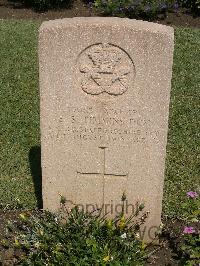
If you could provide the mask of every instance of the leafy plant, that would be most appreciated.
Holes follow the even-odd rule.
[[[199,210],[200,204],[200,198],[198,193],[194,191],[190,191],[186,193],[187,197],[187,199],[182,205],[182,207],[184,210],[187,210],[187,213],[186,211],[184,212],[188,214],[187,215],[186,217],[185,215],[185,219],[190,222],[199,222],[200,220],[200,208]]]
[[[184,238],[184,243],[181,247],[182,255],[182,263],[183,261],[184,265],[193,266],[199,265],[200,259],[200,234],[193,229],[194,230],[193,233],[187,233]]]
[[[200,233],[196,227],[194,225],[200,221],[200,212],[199,208],[200,204],[199,194],[194,191],[190,191],[186,193],[188,198],[187,201],[183,205],[184,208],[189,208],[190,210],[190,214],[187,218],[188,223],[189,222],[193,224],[185,226],[184,230],[183,231],[184,238],[184,242],[181,247],[182,257],[182,261],[184,265],[192,266],[199,265],[200,259]]]
[[[11,230],[15,230],[15,236],[13,245],[15,249],[20,249],[25,254],[19,265],[66,265],[66,261],[70,265],[143,265],[146,258],[146,246],[139,238],[139,229],[141,224],[143,224],[147,216],[147,213],[140,214],[145,205],[141,204],[135,214],[131,217],[125,218],[123,212],[119,215],[112,219],[107,219],[93,213],[85,213],[74,207],[69,213],[64,207],[63,199],[62,198],[60,213],[54,214],[47,212],[39,212],[33,215],[28,213],[21,213],[20,216],[22,223],[17,230],[10,226]],[[137,219],[133,221],[133,216]]]
[[[167,9],[172,7],[176,7],[176,1],[174,0],[159,1],[157,0],[120,0],[122,1],[114,0],[95,0],[94,3],[95,6],[98,11],[106,15],[110,15],[124,17],[139,17],[143,16],[151,18],[155,17],[158,13],[165,13]]]
[[[193,13],[200,14],[200,0],[181,0],[179,1],[180,5],[181,5],[187,8],[190,8]]]

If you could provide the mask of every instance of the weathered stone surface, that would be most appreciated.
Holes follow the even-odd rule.
[[[174,36],[172,28],[152,23],[127,19],[111,18],[74,18],[44,22],[40,29],[39,45],[41,108],[42,162],[43,188],[43,196],[44,208],[55,210],[59,207],[60,195],[64,196],[71,202],[90,208],[104,206],[104,211],[115,213],[120,211],[121,196],[125,192],[128,201],[126,209],[129,214],[137,202],[143,202],[150,213],[147,223],[145,238],[149,239],[148,232],[152,236],[154,230],[151,226],[160,226],[166,145],[167,141],[168,117],[173,56]]]

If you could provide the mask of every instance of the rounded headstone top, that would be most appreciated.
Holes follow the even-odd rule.
[[[52,20],[43,22],[40,28],[40,32],[42,31],[61,28],[71,27],[71,26],[75,27],[79,27],[84,25],[93,26],[91,25],[105,27],[106,25],[108,26],[112,26],[116,27],[118,26],[123,27],[121,26],[127,27],[125,28],[130,27],[135,30],[149,31],[153,33],[158,33],[168,35],[173,39],[174,39],[174,30],[172,27],[163,25],[156,23],[139,20],[126,18],[110,17],[76,17],[72,18],[68,18]]]

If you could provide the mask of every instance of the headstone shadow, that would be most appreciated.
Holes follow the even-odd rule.
[[[35,193],[37,200],[37,207],[41,209],[43,207],[42,194],[42,179],[41,160],[41,147],[39,146],[32,146],[29,152],[29,161],[30,165],[31,173],[33,180],[34,185]]]

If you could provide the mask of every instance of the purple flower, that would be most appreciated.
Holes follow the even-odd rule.
[[[174,9],[177,10],[179,6],[177,1],[176,3],[175,1],[174,5]]]
[[[197,192],[193,191],[190,191],[186,193],[188,197],[195,198],[199,196]]]
[[[123,10],[123,7],[118,7],[118,11],[121,12],[123,12],[124,8]]]
[[[183,231],[184,234],[191,234],[195,233],[195,229],[192,227],[185,227]]]
[[[129,5],[129,10],[134,10],[135,8],[134,4],[133,6],[132,4],[130,7]]]
[[[147,12],[149,12],[151,9],[150,5],[145,5],[144,10]]]
[[[167,4],[165,3],[161,3],[160,6],[161,9],[167,9]]]

